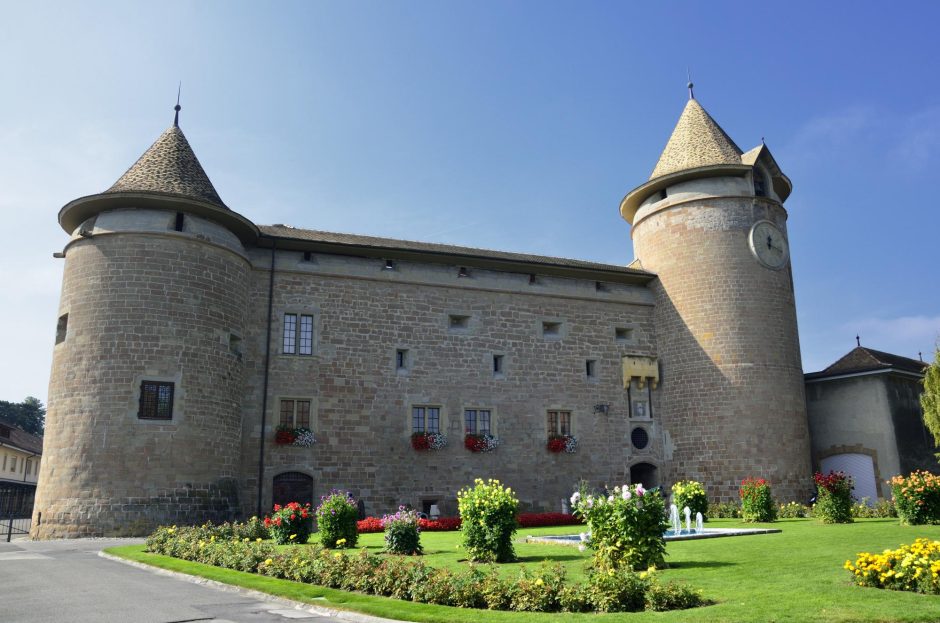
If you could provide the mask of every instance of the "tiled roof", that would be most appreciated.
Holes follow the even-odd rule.
[[[742,151],[695,99],[690,99],[682,113],[676,126],[650,177],[650,180],[672,173],[684,170],[707,166],[729,164],[742,164]]]
[[[859,346],[822,371],[808,374],[805,378],[820,378],[839,375],[893,369],[922,375],[929,364],[921,361]]]
[[[164,194],[194,199],[227,208],[214,188],[180,128],[174,125],[166,130],[122,177],[104,193],[129,192],[140,192]]]
[[[43,437],[33,435],[24,431],[8,420],[4,418],[0,418],[0,427],[8,429],[10,433],[9,438],[0,434],[0,443],[6,444],[34,454],[42,454]]]
[[[433,243],[393,239],[353,234],[326,232],[314,230],[300,229],[285,225],[260,225],[259,228],[263,235],[286,239],[355,247],[366,247],[378,250],[382,249],[444,255],[559,267],[615,272],[653,277],[652,273],[619,265],[613,265],[573,259],[492,250]]]

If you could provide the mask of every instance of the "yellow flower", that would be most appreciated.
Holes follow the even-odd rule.
[[[537,578],[535,582],[535,585],[537,586],[541,586],[545,583],[544,582],[542,578]]]
[[[345,543],[348,541],[344,538],[341,538],[336,541],[336,545],[338,546],[345,545]],[[292,535],[291,539],[292,538],[297,535]]]
[[[273,560],[271,558],[267,558],[269,559],[266,559],[264,564],[266,565],[270,565],[273,564]]]
[[[292,534],[289,536],[289,540],[295,540],[297,536],[296,534]]]
[[[260,538],[256,538],[256,542],[258,543],[262,542],[262,538],[258,537]]]
[[[342,554],[339,552],[335,552],[334,555],[335,558],[340,558]]]

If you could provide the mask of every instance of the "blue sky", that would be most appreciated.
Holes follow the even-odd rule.
[[[690,2],[299,2],[295,3],[167,2],[3,3],[3,93],[0,103],[0,210],[10,229],[0,251],[0,344],[0,399],[46,398],[62,266],[50,256],[67,241],[55,218],[63,203],[108,188],[171,122],[177,83],[183,81],[181,125],[225,203],[253,221],[579,258],[626,265],[633,257],[628,227],[617,208],[624,193],[646,180],[685,104],[686,67],[691,67],[697,99],[745,151],[764,138],[795,187],[787,206],[804,369],[821,369],[854,347],[857,331],[864,345],[904,355],[930,357],[940,328],[940,300],[934,246],[940,226],[936,191],[940,161],[940,81],[937,77],[939,4],[822,3]]]

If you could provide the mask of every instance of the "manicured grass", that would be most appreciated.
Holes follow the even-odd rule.
[[[552,620],[556,618],[613,621],[767,622],[774,621],[940,621],[940,597],[856,587],[841,565],[860,551],[879,552],[922,537],[940,540],[940,526],[903,527],[894,520],[860,520],[850,525],[824,525],[810,519],[782,520],[771,525],[784,531],[776,534],[668,543],[667,560],[671,567],[659,573],[662,580],[677,580],[699,588],[715,605],[685,611],[595,615],[515,613],[468,610],[412,603],[310,586],[147,554],[140,545],[109,549],[110,553],[154,565],[317,604],[360,611],[379,616],[417,621],[491,621],[513,623]],[[527,566],[548,559],[566,566],[570,580],[580,581],[590,552],[581,553],[575,547],[517,543],[516,552]],[[466,564],[458,546],[460,534],[427,532],[422,534],[426,563],[458,570]],[[522,529],[518,536],[577,533],[578,527]],[[360,544],[375,553],[381,549],[382,534],[360,535]],[[711,527],[746,526],[730,520],[708,522]],[[517,564],[499,566],[502,573],[509,575],[519,572]]]

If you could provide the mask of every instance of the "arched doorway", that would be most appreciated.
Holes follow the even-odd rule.
[[[658,471],[657,467],[648,463],[638,463],[630,467],[630,476],[631,484],[642,484],[644,488],[650,489],[659,485]]]
[[[821,472],[826,473],[830,471],[841,471],[852,477],[854,481],[853,497],[856,502],[860,502],[862,498],[868,498],[869,504],[873,504],[879,499],[877,481],[875,477],[874,465],[872,457],[864,454],[847,453],[834,455],[821,460]]]
[[[275,476],[273,480],[273,494],[272,499],[273,503],[282,506],[292,502],[297,502],[301,504],[313,503],[313,477],[299,472],[285,472]]]

